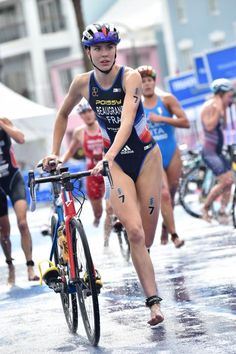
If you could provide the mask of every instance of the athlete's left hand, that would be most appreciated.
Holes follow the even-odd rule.
[[[162,117],[152,112],[151,112],[148,117],[151,122],[159,123],[162,122]]]
[[[7,125],[7,119],[5,118],[0,118],[0,127],[3,128],[5,128],[3,127]]]
[[[95,175],[100,175],[103,170],[103,161],[105,160],[108,161],[109,167],[110,168],[111,168],[112,162],[105,158],[104,157],[102,161],[101,159],[92,170],[91,173],[91,174],[97,176]]]

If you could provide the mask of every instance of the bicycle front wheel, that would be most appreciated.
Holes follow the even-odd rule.
[[[100,316],[99,309],[98,296],[96,284],[96,275],[86,235],[81,222],[75,219],[72,219],[70,225],[73,244],[74,255],[76,274],[77,279],[76,286],[78,300],[85,329],[87,336],[91,344],[95,346],[98,344],[100,337]]]
[[[127,233],[125,229],[123,228],[122,230],[117,233],[119,244],[122,256],[123,256],[126,261],[129,261],[130,257],[130,246]]]
[[[75,291],[71,291],[71,285],[69,285],[69,270],[68,265],[63,264],[63,260],[60,255],[60,249],[58,244],[57,235],[57,231],[58,219],[56,214],[51,217],[51,236],[54,243],[53,251],[54,263],[58,267],[61,278],[62,279],[61,286],[60,296],[64,314],[69,329],[71,333],[76,333],[78,325],[78,309],[76,295]]]

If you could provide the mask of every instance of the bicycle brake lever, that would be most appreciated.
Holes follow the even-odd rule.
[[[35,199],[32,198],[31,200],[30,207],[30,211],[33,212],[36,210],[36,203]]]
[[[107,176],[111,187],[113,190],[114,186],[112,176],[110,172],[108,161],[104,160],[103,163],[103,171],[105,176]]]
[[[36,200],[34,188],[35,186],[35,177],[33,169],[28,172],[28,186],[30,190],[30,211],[35,211],[36,207]]]

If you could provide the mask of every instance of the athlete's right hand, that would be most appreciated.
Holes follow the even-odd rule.
[[[55,169],[56,166],[60,163],[59,158],[59,156],[53,154],[46,156],[43,160],[43,170],[47,171],[48,172],[49,172],[54,169]]]

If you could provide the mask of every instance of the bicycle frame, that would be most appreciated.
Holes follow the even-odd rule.
[[[58,217],[57,224],[55,230],[55,235],[53,235],[53,241],[51,250],[50,255],[50,261],[52,261],[53,255],[57,242],[57,231],[62,222],[66,223],[65,224],[66,230],[66,237],[68,249],[70,271],[71,277],[70,281],[75,282],[77,277],[75,269],[74,259],[73,254],[73,248],[71,235],[70,228],[70,223],[71,219],[77,215],[76,213],[72,191],[72,187],[70,179],[76,178],[80,178],[90,176],[91,171],[85,171],[77,173],[71,173],[67,172],[67,169],[61,169],[64,171],[61,175],[54,171],[54,172],[51,176],[40,178],[41,183],[51,182],[53,186],[53,198],[54,206],[56,206],[55,211]],[[30,188],[30,192],[32,201],[31,210],[35,210],[36,206],[35,200],[34,189],[35,184],[39,182],[35,178],[33,171],[29,171],[29,175],[28,186]],[[108,177],[111,188],[113,188],[113,183],[109,168],[107,161],[103,161],[103,175]],[[62,204],[59,200],[60,195],[61,196]],[[41,162],[38,167],[42,166]],[[62,180],[62,183],[58,182]]]
[[[52,235],[52,245],[50,253],[50,257],[49,260],[52,261],[55,248],[57,244],[57,232],[59,227],[64,221],[64,214],[62,204],[60,200],[60,192],[58,189],[58,185],[57,183],[53,184],[55,183],[52,184],[53,190],[53,199],[54,211],[57,215],[57,224],[54,230],[54,235]]]
[[[72,218],[76,216],[76,211],[73,196],[71,191],[67,191],[63,185],[58,192],[58,183],[53,181],[53,200],[55,208],[55,213],[58,215],[57,224],[55,228],[55,233],[53,236],[53,240],[49,260],[52,261],[55,248],[57,247],[57,234],[59,226],[63,223],[65,223],[66,233],[66,239],[68,247],[69,261],[70,271],[71,277],[70,281],[75,282],[76,280],[76,276],[74,260],[73,255],[73,249],[70,228],[70,222]]]
[[[75,281],[76,281],[76,276],[74,260],[73,255],[73,248],[70,229],[70,221],[72,218],[76,216],[76,212],[74,202],[73,196],[71,191],[66,191],[64,187],[62,187],[62,191],[61,193],[63,205],[64,206],[65,218],[66,236],[68,248],[69,258],[70,272],[72,279],[70,280]]]
[[[34,211],[36,207],[35,185],[48,182],[52,183],[52,189],[54,212],[51,219],[51,227],[53,240],[50,255],[49,268],[42,277],[47,285],[57,293],[60,293],[63,310],[69,328],[72,333],[76,333],[78,326],[78,305],[79,305],[85,330],[89,341],[95,346],[97,345],[100,337],[100,316],[98,299],[98,295],[102,286],[101,279],[98,272],[94,267],[86,235],[81,221],[79,217],[85,197],[83,194],[83,199],[78,213],[75,208],[74,196],[72,192],[74,184],[71,180],[76,180],[81,178],[91,176],[92,170],[71,173],[62,168],[49,173],[51,175],[35,179],[34,171],[29,171],[28,185],[30,189],[31,201],[31,210]],[[111,188],[113,187],[112,179],[107,161],[103,161],[103,167],[102,174],[108,177]],[[53,257],[56,264],[52,262]]]

